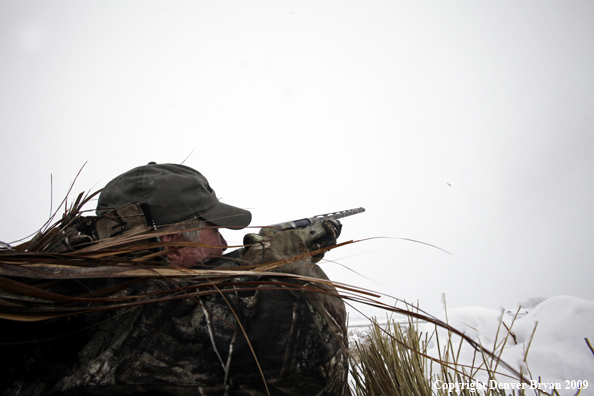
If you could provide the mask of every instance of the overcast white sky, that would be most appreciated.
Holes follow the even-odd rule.
[[[328,257],[364,276],[359,276],[335,263],[323,264],[331,278],[415,301],[432,312],[439,311],[441,293],[445,291],[450,307],[480,305],[491,308],[510,307],[529,298],[569,294],[594,300],[594,67],[594,1],[582,1],[27,1],[1,0],[0,5],[0,109],[2,184],[0,203],[0,240],[10,242],[34,231],[49,217],[52,174],[54,207],[62,199],[80,167],[88,162],[75,186],[74,193],[100,188],[118,174],[150,161],[180,163],[194,150],[185,164],[202,171],[224,202],[250,209],[258,226],[361,206],[368,212],[344,220],[343,240],[377,237],[405,237],[437,245],[453,254],[397,239],[376,239],[333,251]],[[239,243],[244,232],[227,232],[227,241]]]

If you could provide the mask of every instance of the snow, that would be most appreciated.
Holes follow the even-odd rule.
[[[541,389],[551,393],[551,383],[561,387],[557,390],[560,395],[576,395],[577,381],[588,381],[589,386],[581,391],[580,395],[594,395],[594,354],[587,346],[585,337],[594,345],[594,301],[566,295],[549,298],[543,301],[532,299],[522,305],[514,323],[513,320],[519,308],[501,311],[479,307],[447,309],[447,321],[452,326],[483,345],[486,349],[493,350],[496,342],[499,346],[507,334],[506,328],[502,324],[497,335],[500,318],[510,329],[515,338],[509,337],[503,351],[502,359],[516,370],[522,369],[527,379],[535,381],[535,386],[540,385]],[[500,365],[496,371],[502,373],[496,377],[500,386],[512,388],[517,381],[502,374],[510,373]],[[474,355],[474,349],[465,342],[461,352],[459,363],[471,365]],[[419,323],[419,331],[430,334],[436,329],[432,323]],[[428,355],[438,357],[437,344],[434,336],[428,346]],[[447,338],[447,331],[440,328],[438,332],[442,349]],[[485,373],[478,373],[474,378],[489,385],[488,378]],[[524,357],[536,324],[536,330],[527,354],[527,366],[524,362]],[[454,347],[457,348],[460,338],[454,335]],[[445,312],[437,317],[445,322],[446,318]],[[531,387],[526,385],[527,391]]]
[[[523,365],[524,356],[536,323],[538,323],[527,357],[528,368],[534,380],[543,385],[550,383],[561,384],[562,389],[558,390],[560,395],[574,395],[577,390],[571,389],[573,381],[586,380],[591,384],[591,388],[582,390],[582,395],[594,394],[594,355],[587,346],[585,337],[594,343],[594,302],[573,296],[559,296],[545,300],[532,309],[521,309],[516,322],[512,324],[517,309],[505,311],[503,321],[516,337],[515,343],[512,337],[507,340],[502,356],[503,360],[519,371]],[[486,348],[492,350],[495,342],[501,311],[476,307],[447,310],[448,323],[482,344]],[[462,350],[461,363],[471,364],[475,351],[467,344]],[[429,354],[437,357],[437,343],[433,340],[429,346]],[[503,325],[497,337],[498,342],[502,341],[508,332]],[[419,324],[419,330],[433,332],[433,326],[429,324]],[[448,334],[445,330],[440,330],[440,339],[444,340]],[[513,382],[510,378],[500,377],[499,382]],[[486,375],[477,374],[477,379],[487,381]],[[445,320],[445,313],[438,318]]]

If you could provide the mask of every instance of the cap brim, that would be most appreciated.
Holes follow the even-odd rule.
[[[219,202],[215,206],[211,208],[205,213],[199,215],[199,217],[221,227],[232,229],[241,229],[246,227],[250,224],[252,217],[251,213],[252,212]]]

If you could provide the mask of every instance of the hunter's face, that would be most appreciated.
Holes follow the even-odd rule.
[[[226,241],[216,228],[206,228],[200,231],[200,241],[195,243],[205,246],[189,247],[184,247],[180,249],[170,248],[165,248],[169,250],[166,256],[172,265],[186,268],[190,268],[203,262],[207,259],[220,257],[227,246]],[[189,241],[183,234],[164,235],[160,238],[164,242],[168,242]]]

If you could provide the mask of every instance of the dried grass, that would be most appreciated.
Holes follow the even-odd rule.
[[[468,380],[476,368],[462,367],[456,363],[460,346],[454,347],[451,336],[455,334],[475,349],[483,361],[482,367],[495,377],[498,366],[506,367],[519,381],[529,383],[525,376],[500,360],[500,351],[496,348],[492,352],[446,323],[414,307],[402,309],[380,302],[378,293],[351,285],[283,273],[268,271],[291,262],[314,256],[356,241],[349,241],[302,255],[295,258],[242,269],[228,269],[192,270],[165,266],[159,260],[160,253],[154,253],[154,249],[166,246],[201,245],[191,242],[154,242],[155,232],[145,231],[86,244],[83,249],[60,254],[52,253],[51,248],[62,239],[65,229],[84,214],[83,208],[97,193],[86,195],[81,193],[59,221],[52,223],[58,209],[33,239],[13,247],[0,243],[0,318],[21,321],[36,321],[94,311],[123,308],[181,298],[193,298],[204,295],[249,290],[264,286],[272,289],[284,287],[321,293],[334,293],[316,285],[329,284],[334,286],[343,300],[357,302],[406,316],[410,322],[405,328],[392,320],[384,330],[377,322],[372,322],[368,343],[357,343],[351,346],[351,371],[354,381],[352,392],[356,395],[435,395],[431,387],[431,358],[440,365],[440,375],[443,381]],[[95,291],[76,297],[51,293],[49,287],[68,279],[125,277],[133,278],[113,288]],[[194,279],[193,285],[182,290],[176,287],[156,293],[146,293],[115,298],[113,294],[140,281],[151,278],[178,278]],[[426,356],[427,335],[419,334],[415,324],[419,319],[448,330],[450,337],[445,342],[444,354],[437,359]],[[268,282],[252,280],[254,275],[272,275],[281,281]],[[301,280],[302,284],[283,282],[282,277]],[[163,229],[162,234],[176,232]],[[469,392],[453,393],[467,395]],[[66,207],[66,198],[61,205]],[[446,394],[438,390],[438,395]],[[484,393],[489,395],[501,393]]]
[[[464,343],[469,341],[463,337],[456,344],[452,332],[449,328],[447,339],[439,339],[438,327],[446,328],[436,321],[428,320],[435,325],[435,331],[431,334],[424,334],[419,331],[417,319],[410,315],[405,326],[391,318],[382,326],[375,318],[370,321],[369,332],[351,345],[349,350],[350,372],[352,380],[350,384],[352,394],[358,396],[408,395],[423,396],[469,396],[482,395],[487,396],[526,395],[526,389],[509,390],[477,386],[476,376],[480,372],[486,372],[490,380],[505,382],[521,382],[528,384],[522,374],[515,372],[514,377],[497,371],[500,365],[511,368],[501,360],[501,355],[510,336],[512,324],[509,328],[500,320],[497,335],[503,324],[507,330],[505,336],[495,339],[493,352],[489,352],[480,345],[475,347],[477,359],[469,366],[459,363],[460,352]],[[438,345],[439,357],[434,357],[427,355],[428,344],[434,338]],[[535,394],[542,395],[551,395],[539,389]],[[528,348],[525,354],[525,363],[528,353]]]

